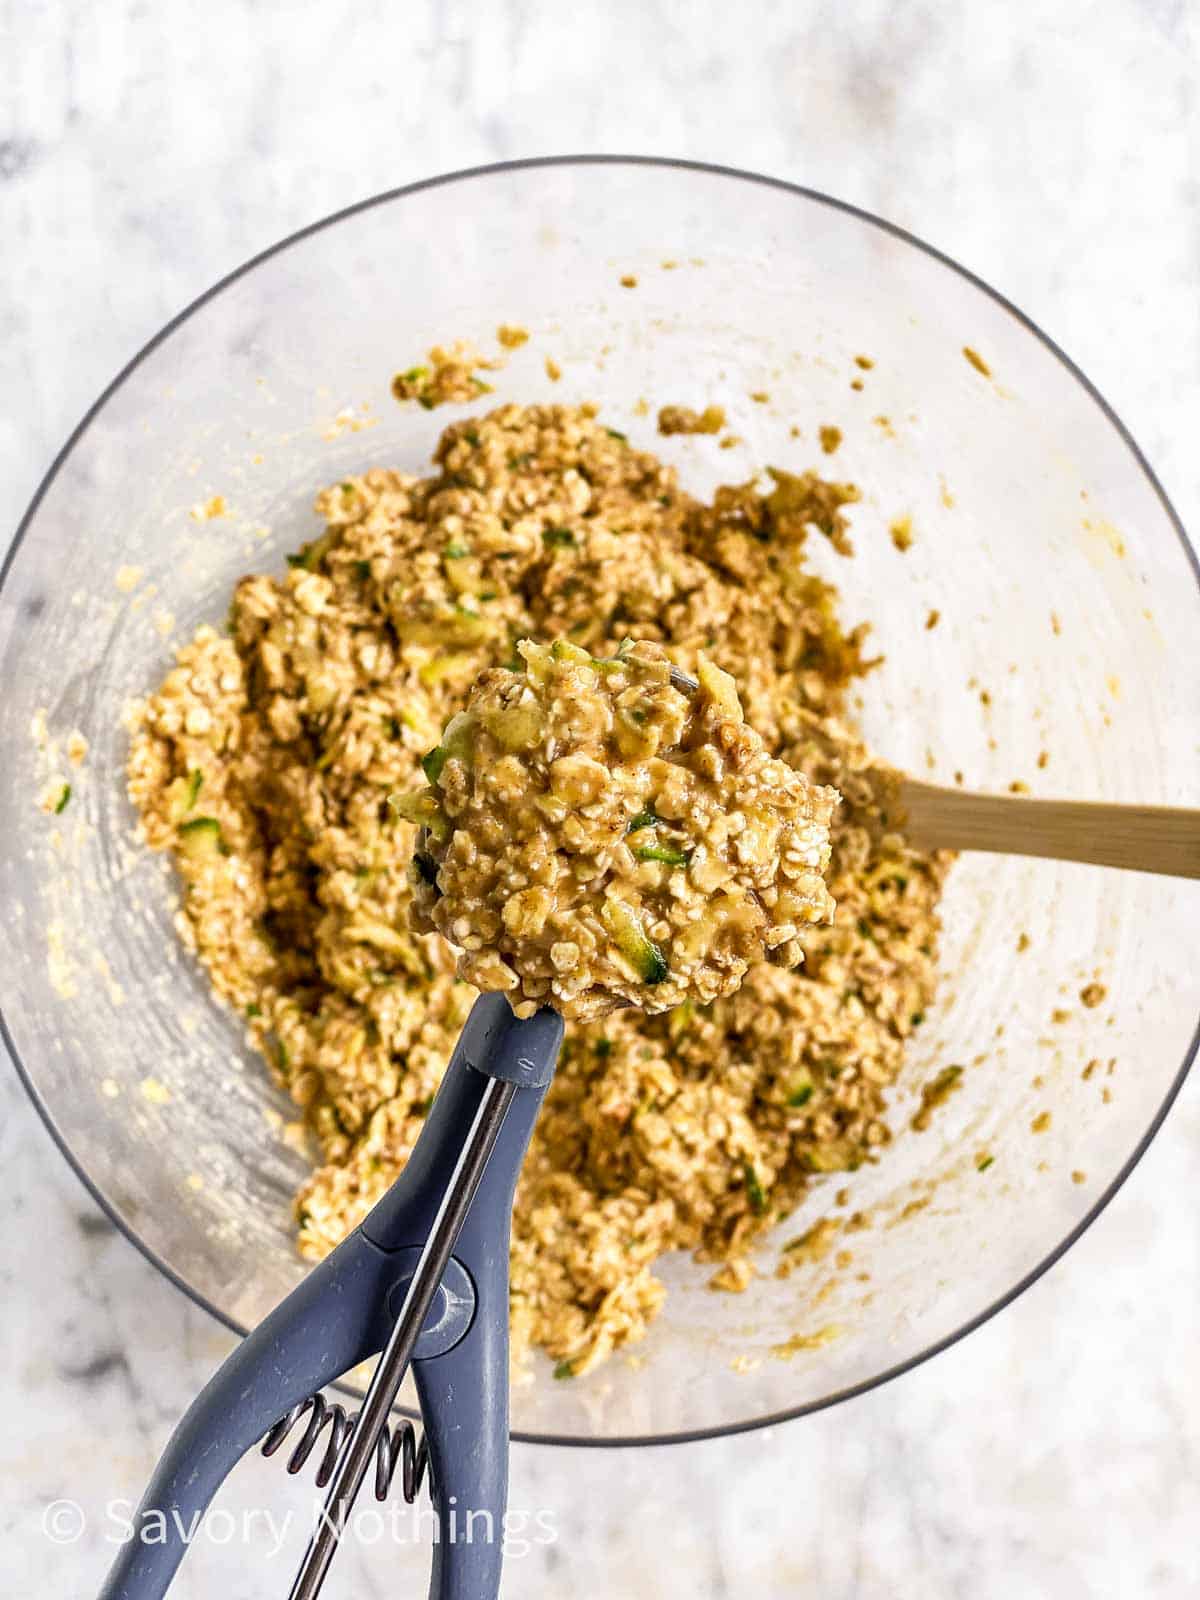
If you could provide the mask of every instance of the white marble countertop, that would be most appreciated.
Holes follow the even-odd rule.
[[[314,8],[289,0],[44,5],[0,0],[0,234],[0,488],[9,531],[67,432],[112,374],[172,313],[255,250],[350,200],[438,171],[525,154],[616,149],[704,158],[793,178],[878,211],[960,258],[1038,320],[1088,372],[1144,446],[1187,525],[1200,528],[1200,239],[1195,220],[1200,172],[1200,18],[1186,0],[1049,0],[1033,9],[948,0],[838,0],[813,6],[456,0]],[[643,1453],[516,1447],[512,1504],[550,1513],[555,1539],[509,1562],[506,1593],[815,1595],[825,1600],[996,1600],[1015,1591],[1068,1600],[1181,1600],[1200,1591],[1200,1208],[1200,1082],[1193,1077],[1153,1148],[1105,1215],[1049,1276],[980,1332],[908,1377],[842,1408],[767,1433]],[[113,1232],[56,1154],[11,1072],[0,1075],[0,1142],[11,1218],[0,1250],[1,1588],[93,1594],[112,1552],[106,1502],[139,1491],[171,1424],[231,1342]],[[172,1593],[265,1598],[286,1594],[299,1545],[295,1532],[277,1552],[264,1518],[250,1536],[194,1553]],[[423,1592],[425,1555],[387,1541],[355,1544],[336,1564],[330,1597]],[[270,1463],[251,1461],[229,1483],[222,1506],[300,1513],[310,1498]],[[47,1505],[65,1496],[83,1508],[87,1530],[55,1546],[42,1528]]]

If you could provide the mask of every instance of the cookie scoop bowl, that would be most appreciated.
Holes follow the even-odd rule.
[[[845,621],[871,620],[885,664],[861,683],[863,732],[880,755],[919,774],[1003,792],[1014,780],[1061,797],[1197,804],[1200,604],[1194,561],[1170,507],[1133,443],[1083,377],[1019,314],[952,263],[875,220],[785,184],[665,162],[568,160],[467,173],[368,202],[264,254],[177,318],[112,386],[69,442],[24,521],[0,588],[0,736],[10,777],[0,796],[0,993],[6,1036],[40,1110],[73,1165],[125,1231],[170,1277],[234,1328],[250,1326],[298,1280],[290,1201],[309,1164],[289,1128],[295,1114],[176,940],[168,867],[136,847],[123,781],[126,703],[160,679],[172,643],[223,617],[233,582],[313,538],[315,490],[378,461],[420,472],[454,405],[433,413],[392,401],[389,378],[432,344],[463,336],[490,350],[502,321],[530,329],[482,402],[596,400],[612,424],[675,463],[698,494],[769,463],[858,482],[850,561],[821,545],[812,562],[841,589]],[[1194,1047],[1200,986],[1191,957],[1197,885],[1084,867],[976,856],[957,863],[943,900],[942,995],[916,1033],[889,1115],[895,1142],[856,1173],[818,1176],[802,1210],[777,1226],[758,1252],[759,1272],[742,1294],[711,1293],[708,1268],[679,1257],[662,1263],[668,1303],[647,1337],[584,1379],[557,1383],[543,1359],[513,1393],[518,1434],[573,1442],[670,1439],[752,1426],[829,1403],[924,1358],[1014,1296],[1078,1235],[1136,1160],[1170,1104]],[[656,439],[644,403],[725,406],[738,446],[721,451],[712,437]],[[924,1087],[950,1064],[964,1070],[923,1133],[910,1129]],[[781,1246],[830,1213],[840,1225],[786,1255],[791,1275],[776,1278]],[[818,443],[822,426],[842,430],[831,460]],[[66,752],[73,732],[88,741],[82,766]],[[1079,998],[1097,980],[1106,992],[1094,1007]]]

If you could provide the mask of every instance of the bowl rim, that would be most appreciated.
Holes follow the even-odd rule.
[[[1087,393],[1132,455],[1174,530],[1200,590],[1200,560],[1169,497],[1124,422],[1082,370],[1036,322],[974,272],[908,230],[854,204],[789,180],[725,165],[674,157],[610,153],[584,153],[522,158],[462,168],[379,192],[308,224],[248,258],[181,309],[126,363],[90,406],[53,459],[19,523],[0,568],[0,597],[44,498],[79,441],[110,400],[153,351],[205,305],[268,260],[359,213],[426,191],[500,174],[570,167],[631,167],[690,172],[756,185],[824,206],[865,223],[927,255],[970,283],[1038,340]],[[1148,1128],[1108,1187],[1060,1242],[1016,1284],[953,1331],[916,1354],[868,1378],[815,1400],[757,1417],[663,1434],[592,1437],[514,1430],[510,1437],[517,1442],[592,1448],[613,1448],[696,1442],[740,1434],[807,1416],[867,1393],[911,1371],[958,1343],[1018,1298],[1058,1262],[1108,1206],[1147,1151],[1180,1092],[1200,1046],[1199,1018],[1182,1062]],[[0,1037],[34,1106],[56,1146],[90,1196],[129,1243],[188,1298],[240,1337],[249,1332],[160,1257],[101,1191],[73,1151],[25,1066],[0,1002]]]

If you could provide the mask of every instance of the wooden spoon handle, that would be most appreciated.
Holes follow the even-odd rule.
[[[906,778],[900,784],[900,802],[906,813],[905,831],[912,842],[922,849],[976,850],[1067,860],[1200,879],[1200,810],[1193,809],[1037,799],[963,792]]]

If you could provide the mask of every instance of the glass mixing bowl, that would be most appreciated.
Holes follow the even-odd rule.
[[[313,532],[316,488],[378,462],[418,471],[454,407],[432,414],[391,401],[388,379],[435,343],[463,336],[493,350],[499,322],[524,324],[532,337],[494,377],[497,400],[600,402],[607,420],[675,462],[698,493],[769,464],[824,467],[861,485],[852,561],[816,542],[812,560],[843,589],[845,618],[872,620],[887,663],[862,683],[861,723],[879,753],[922,776],[1000,792],[1019,779],[1039,793],[1130,802],[1200,804],[1197,571],[1177,519],[1133,441],[1079,371],[1010,305],[950,261],[880,221],[794,186],[710,168],[633,160],[569,160],[488,168],[385,195],[311,228],[249,263],[169,324],[99,399],[55,464],[24,521],[0,593],[0,737],[6,776],[0,796],[0,960],[6,1037],[45,1120],[80,1175],[120,1226],[180,1286],[235,1329],[251,1325],[299,1278],[289,1201],[308,1164],[281,1132],[292,1111],[175,938],[169,868],[136,846],[123,784],[125,704],[157,683],[176,644],[201,621],[222,621],[236,576],[273,568]],[[945,901],[944,985],[892,1098],[896,1140],[878,1164],[817,1181],[803,1208],[761,1247],[762,1273],[741,1296],[709,1292],[707,1270],[682,1257],[664,1263],[668,1302],[645,1343],[576,1382],[554,1382],[544,1360],[513,1398],[517,1434],[575,1441],[690,1437],[795,1415],[875,1383],[935,1351],[1015,1295],[1064,1250],[1115,1191],[1166,1112],[1196,1042],[1200,884],[1049,862],[973,855],[953,869]],[[809,1262],[784,1282],[772,1276],[779,1245],[824,1214],[838,1192],[871,1223],[839,1240],[853,1260]],[[725,405],[740,445],[657,437],[643,401]],[[908,1129],[920,1086],[948,1062],[965,1066],[962,1086],[921,1134]],[[887,535],[893,518],[910,517],[915,542],[902,554]],[[815,443],[824,423],[845,433],[832,461]],[[69,778],[74,794],[60,815],[38,807]],[[87,738],[87,760],[72,768],[65,746],[72,731]],[[1097,976],[1107,994],[1091,1009],[1078,995]]]

